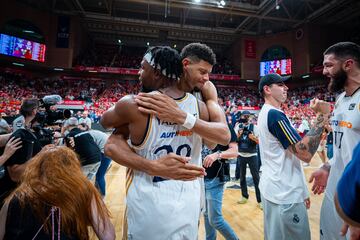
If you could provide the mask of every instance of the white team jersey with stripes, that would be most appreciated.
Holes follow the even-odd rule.
[[[270,131],[268,121],[269,121],[268,116],[270,110],[274,110],[283,112],[268,104],[264,104],[259,114],[258,121],[259,146],[262,163],[262,174],[260,180],[259,186],[261,193],[265,199],[276,204],[289,204],[302,202],[309,196],[304,173],[301,162],[296,156],[287,149],[284,149],[280,142]],[[289,136],[291,142],[295,142],[295,136]],[[291,134],[290,129],[286,133]]]
[[[197,239],[199,218],[200,214],[200,197],[201,191],[200,184],[200,180],[188,181],[165,180],[158,177],[149,176],[145,172],[129,170],[127,176],[126,218],[128,231],[127,234],[128,239],[152,239],[156,240],[167,239],[179,240],[188,239]],[[181,126],[167,122],[163,122],[154,116],[150,116],[146,136],[142,144],[137,146],[129,143],[138,155],[150,160],[157,159],[171,152],[173,152],[179,155],[191,157],[191,163],[201,166],[201,155],[202,141],[200,136]],[[179,107],[186,112],[190,113],[199,118],[198,102],[193,95],[187,93],[184,97],[176,101]]]
[[[341,220],[336,211],[334,203],[334,197],[336,190],[337,184],[346,166],[352,158],[353,151],[360,140],[360,88],[351,96],[345,96],[345,92],[339,95],[330,121],[333,131],[333,140],[334,145],[333,148],[334,154],[329,177],[322,206],[320,222],[320,227],[322,234],[320,239],[346,239],[339,236],[340,229],[343,221]]]

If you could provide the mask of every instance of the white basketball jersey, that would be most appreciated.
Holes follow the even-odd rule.
[[[336,211],[334,203],[334,196],[338,182],[346,166],[352,158],[353,151],[360,140],[360,88],[351,96],[345,96],[345,92],[340,94],[336,102],[334,111],[331,120],[331,125],[333,129],[333,145],[334,156],[326,189],[321,212],[320,226],[322,234],[322,239],[344,239],[339,236],[340,229],[343,221],[341,220]]]
[[[188,181],[165,180],[159,177],[150,176],[143,172],[139,171],[129,170],[127,185],[127,229],[127,235],[128,239],[152,239],[156,240],[167,239],[197,239],[198,226],[200,209],[200,180]],[[157,159],[172,152],[182,156],[192,157],[190,163],[201,166],[201,153],[202,141],[200,136],[185,128],[179,125],[162,121],[154,116],[150,116],[149,119],[147,132],[142,144],[137,146],[130,144],[137,154],[142,156],[147,159],[152,160]],[[182,110],[199,118],[198,102],[193,95],[187,93],[183,98],[176,100],[177,104]]]

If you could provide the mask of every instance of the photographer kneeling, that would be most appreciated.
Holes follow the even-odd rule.
[[[95,176],[100,165],[101,157],[101,151],[88,131],[81,130],[78,126],[78,121],[74,116],[68,119],[68,123],[67,129],[69,132],[66,136],[65,140],[68,147],[72,148],[79,156],[82,168],[83,173],[89,180],[93,180]]]
[[[16,188],[19,181],[26,167],[29,160],[39,152],[42,148],[40,142],[31,129],[31,125],[37,113],[39,105],[39,101],[36,99],[25,99],[22,104],[20,108],[21,120],[16,124],[18,128],[10,137],[10,139],[19,138],[22,143],[22,147],[16,150],[14,154],[4,163],[5,171],[4,177],[0,179],[0,205],[2,205],[5,198],[10,194],[12,190]]]
[[[245,204],[249,197],[246,180],[246,173],[247,165],[249,165],[250,170],[253,180],[255,188],[257,202],[260,209],[262,209],[260,191],[258,186],[260,178],[258,168],[258,158],[256,146],[258,144],[258,140],[254,133],[255,125],[249,122],[249,118],[250,112],[244,111],[240,117],[239,122],[241,123],[238,125],[237,138],[239,155],[238,157],[237,164],[236,175],[240,175],[240,183],[242,195],[241,200],[237,203],[241,204]]]

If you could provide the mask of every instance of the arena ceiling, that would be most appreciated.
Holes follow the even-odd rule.
[[[172,41],[199,40],[211,42],[218,44],[230,44],[234,39],[243,34],[252,35],[260,35],[280,32],[298,28],[307,23],[322,25],[338,25],[351,28],[360,27],[360,0],[222,0],[163,0],[16,0],[23,3],[57,13],[81,16],[84,25],[95,39],[102,40],[129,39],[135,42],[141,38],[156,39]]]

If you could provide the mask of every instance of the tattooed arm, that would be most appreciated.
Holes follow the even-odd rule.
[[[290,151],[296,155],[300,159],[305,162],[310,162],[313,156],[316,152],[321,140],[321,137],[325,127],[328,123],[330,112],[330,104],[324,101],[317,99],[312,99],[310,102],[310,106],[317,114],[315,122],[313,126],[303,139],[289,147]]]
[[[311,128],[304,138],[295,144],[289,146],[289,150],[294,154],[300,159],[305,162],[310,162],[313,156],[316,152],[320,143],[322,134],[324,129],[324,127],[328,120],[328,114],[318,113],[313,127]]]

